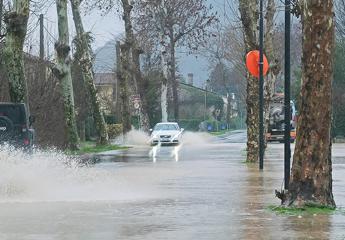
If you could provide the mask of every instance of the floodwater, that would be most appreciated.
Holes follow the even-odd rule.
[[[94,165],[79,164],[77,160],[70,159],[55,151],[39,152],[28,158],[20,153],[7,149],[0,151],[0,240],[57,240],[126,239],[130,240],[173,239],[183,240],[208,239],[212,240],[245,239],[345,239],[345,215],[338,213],[331,215],[309,215],[295,216],[277,215],[266,208],[273,204],[278,205],[279,201],[274,196],[274,190],[281,188],[283,181],[283,144],[271,144],[268,149],[264,172],[258,171],[258,167],[245,164],[245,132],[236,132],[230,136],[215,138],[200,134],[185,133],[184,142],[180,147],[160,147],[152,148],[147,146],[145,136],[141,135],[128,143],[136,146],[115,156],[112,152],[99,157],[103,160]],[[336,203],[341,208],[345,207],[345,145],[334,145],[334,192]]]

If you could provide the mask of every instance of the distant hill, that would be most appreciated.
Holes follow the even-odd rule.
[[[178,51],[177,56],[178,70],[185,80],[189,72],[194,74],[194,82],[196,86],[202,87],[207,79],[209,75],[207,59],[196,55],[189,55],[182,53]],[[107,42],[104,46],[99,48],[95,50],[95,65],[94,69],[96,73],[104,72],[106,73],[111,72],[114,70],[116,62],[116,58],[115,39]]]
[[[103,72],[108,73],[113,71],[115,66],[116,59],[116,55],[115,40],[110,40],[112,41],[109,41],[103,46],[95,50],[95,62],[94,71],[97,73]]]
[[[209,69],[208,60],[202,56],[192,55],[188,55],[181,50],[182,49],[177,49],[177,61],[178,65],[177,68],[179,72],[183,79],[187,79],[188,73],[193,73],[194,77],[194,85],[199,87],[203,87],[205,82],[209,77]],[[114,70],[115,64],[116,53],[115,52],[115,40],[107,42],[103,47],[98,48],[95,52],[96,56],[95,63],[95,72],[110,72]],[[207,2],[213,5],[215,11],[217,11],[219,15],[220,21],[224,21],[222,16],[224,11],[224,7],[226,7],[222,1],[216,0],[208,0]]]

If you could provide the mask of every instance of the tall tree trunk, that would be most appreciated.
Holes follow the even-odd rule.
[[[103,113],[102,113],[100,101],[94,82],[94,77],[92,60],[91,51],[89,44],[88,33],[85,33],[80,13],[80,0],[71,0],[71,2],[73,17],[77,34],[77,51],[80,51],[76,54],[78,57],[78,61],[81,69],[84,82],[89,92],[90,97],[92,106],[93,114],[94,121],[98,132],[99,138],[99,144],[105,145],[109,141],[107,129]]]
[[[251,76],[247,72],[247,97],[246,101],[247,105],[247,162],[257,162],[259,155],[259,89],[259,80]],[[241,16],[241,21],[244,29],[244,33],[245,47],[246,52],[257,49],[257,32],[258,34],[257,25],[258,20],[257,5],[257,1],[249,0],[239,0],[239,9]]]
[[[161,88],[161,104],[162,118],[162,122],[168,122],[168,74],[169,76],[168,71],[167,54],[165,45],[164,40],[164,36],[162,36],[161,45],[161,62],[163,73],[162,83]]]
[[[229,129],[230,127],[230,121],[232,113],[232,104],[231,106],[232,98],[231,93],[228,92],[227,97],[227,101],[228,105],[227,103],[226,119],[227,125]]]
[[[138,85],[138,89],[141,101],[140,110],[140,128],[142,131],[149,132],[150,127],[150,123],[148,113],[148,104],[146,96],[146,92],[148,88],[148,81],[144,78],[142,76],[140,68],[140,58],[141,50],[137,48],[134,48],[132,52],[133,60],[133,65],[135,77],[137,79]]]
[[[148,107],[147,103],[146,94],[147,89],[145,88],[147,84],[142,76],[140,66],[140,58],[141,50],[139,47],[135,38],[132,25],[131,12],[133,8],[129,0],[121,0],[123,6],[124,12],[123,19],[125,23],[126,40],[126,44],[129,46],[131,55],[130,59],[131,61],[131,71],[128,72],[134,84],[134,92],[140,95],[141,104],[139,112],[140,118],[140,126],[141,130],[148,132],[150,127],[149,119],[148,114]]]
[[[4,61],[8,76],[10,96],[12,102],[27,102],[27,88],[25,74],[23,55],[23,46],[27,31],[27,27],[29,15],[30,0],[13,0],[13,9],[5,14],[4,19],[6,26],[7,31],[6,38],[5,47],[3,52],[4,56]]]
[[[3,24],[2,26],[3,16],[3,1],[5,0],[0,0],[0,41],[3,37],[2,32],[2,28]]]
[[[317,204],[335,207],[332,191],[332,172],[331,149],[331,138],[330,134],[331,120],[332,87],[334,42],[335,37],[334,28],[334,19],[333,0],[316,1],[312,0],[305,0],[302,10],[303,42],[303,61],[301,101],[301,106],[297,132],[298,132],[292,168],[288,197],[285,203],[286,205],[303,206],[307,204]]]
[[[117,67],[117,76],[119,83],[121,103],[121,113],[123,129],[123,135],[125,136],[131,129],[131,119],[129,103],[128,88],[128,83],[130,75],[129,76],[129,71],[128,67],[129,63],[129,47],[125,44],[120,45],[120,41],[116,43]]]
[[[61,89],[63,98],[64,106],[65,121],[68,138],[68,147],[73,150],[78,149],[79,139],[77,131],[74,103],[74,97],[72,81],[71,73],[71,69],[70,62],[71,62],[70,55],[69,36],[68,25],[67,4],[67,0],[57,0],[56,3],[57,8],[58,24],[59,40],[55,45],[56,55],[57,53],[56,65],[52,68],[53,72],[60,81],[61,85]]]
[[[280,58],[278,57],[274,48],[274,44],[273,40],[274,34],[274,20],[276,9],[275,0],[268,0],[267,3],[266,13],[265,17],[266,21],[265,44],[265,51],[266,55],[269,60],[270,64],[270,69],[268,75],[264,84],[264,97],[265,101],[264,106],[264,111],[265,137],[268,130],[269,124],[270,108],[272,99],[275,92],[275,86],[276,80],[281,71],[281,65]]]
[[[178,82],[176,78],[176,69],[175,44],[173,30],[173,28],[171,28],[169,36],[170,40],[170,80],[172,88],[173,100],[173,105],[174,119],[175,121],[179,121],[179,112],[178,89]]]

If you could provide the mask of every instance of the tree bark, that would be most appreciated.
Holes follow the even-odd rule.
[[[70,65],[71,61],[70,56],[69,35],[68,26],[67,3],[67,0],[57,0],[56,3],[57,8],[58,24],[59,39],[57,43],[55,43],[55,48],[57,55],[56,64],[52,70],[56,77],[60,80],[63,99],[64,105],[65,123],[67,132],[68,140],[68,148],[73,150],[78,149],[79,139],[77,129],[75,113],[74,102],[74,97]]]
[[[149,132],[150,127],[150,123],[148,113],[148,104],[146,96],[146,92],[148,88],[148,84],[149,84],[145,78],[143,78],[141,73],[140,66],[140,56],[141,52],[138,48],[134,48],[132,52],[133,60],[133,65],[135,77],[137,79],[138,85],[138,89],[141,101],[140,110],[140,128],[142,131]]]
[[[168,122],[168,74],[169,76],[168,71],[167,54],[165,45],[164,40],[164,36],[162,36],[161,45],[161,62],[163,73],[162,83],[161,88],[161,104],[162,118],[162,122]]]
[[[288,196],[284,204],[301,207],[310,204],[314,204],[335,207],[332,191],[332,181],[331,138],[330,134],[331,120],[332,86],[334,41],[335,37],[334,28],[334,19],[333,0],[316,1],[312,0],[305,0],[302,10],[303,48],[303,58],[301,102],[301,106],[297,130],[297,139],[293,162]]]
[[[88,33],[85,33],[80,13],[80,0],[71,0],[71,2],[73,17],[77,34],[77,51],[78,61],[81,69],[84,82],[89,92],[92,106],[94,120],[99,137],[98,143],[102,145],[108,144],[109,140],[107,129],[103,113],[102,113],[100,101],[94,82],[94,77],[92,60],[91,51],[89,44]]]
[[[134,35],[132,24],[131,14],[133,7],[129,0],[121,0],[122,2],[124,12],[123,19],[125,23],[126,43],[130,49],[130,55],[131,69],[128,73],[129,75],[128,77],[133,81],[134,85],[134,92],[140,95],[141,104],[139,112],[140,118],[140,129],[147,132],[149,131],[150,126],[148,114],[148,108],[146,96],[146,91],[145,86],[147,85],[141,73],[140,64],[140,58],[141,50],[138,45]]]
[[[247,72],[247,100],[246,98],[247,107],[247,162],[257,162],[259,155],[259,80],[251,76]],[[244,29],[245,51],[248,52],[252,50],[257,49],[257,32],[258,34],[257,25],[258,20],[257,5],[257,1],[249,0],[239,0],[239,9],[241,17],[241,21]]]
[[[274,48],[274,44],[273,40],[274,34],[274,20],[276,9],[275,0],[268,0],[267,3],[266,13],[265,17],[266,21],[265,44],[265,52],[270,64],[270,67],[268,75],[264,84],[264,97],[265,101],[264,106],[264,122],[265,126],[264,130],[265,136],[268,131],[271,102],[275,91],[275,86],[276,80],[281,71],[281,65],[280,58],[278,57]]]
[[[170,80],[172,88],[173,100],[173,107],[174,119],[177,123],[179,120],[179,109],[178,90],[178,82],[176,78],[176,61],[175,52],[176,48],[173,29],[171,26],[170,31],[169,37],[170,39]]]
[[[129,58],[130,51],[129,47],[125,44],[120,45],[120,42],[116,43],[117,66],[117,76],[119,83],[121,103],[122,103],[121,110],[121,114],[123,129],[123,136],[125,136],[131,129],[131,120],[129,103],[128,88],[128,83],[130,75],[128,74]]]
[[[27,102],[27,86],[26,82],[24,65],[23,54],[23,47],[27,31],[28,20],[29,16],[29,12],[30,0],[13,0],[13,9],[5,14],[4,19],[6,26],[7,31],[6,38],[5,47],[3,52],[4,56],[4,61],[7,72],[9,84],[10,97],[12,102]]]

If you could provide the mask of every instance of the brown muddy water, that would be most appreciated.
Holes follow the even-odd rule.
[[[271,204],[278,205],[279,201],[274,196],[274,190],[281,188],[283,181],[283,144],[271,144],[267,153],[264,172],[259,172],[257,166],[244,164],[245,156],[244,150],[245,144],[240,141],[245,133],[239,132],[234,136],[215,138],[204,135],[187,133],[183,144],[179,147],[160,147],[153,149],[146,145],[145,137],[135,139],[136,146],[121,153],[116,152],[102,156],[102,161],[97,164],[88,166],[80,166],[77,160],[72,160],[54,151],[35,153],[32,157],[27,157],[18,152],[7,149],[0,150],[0,240],[76,240],[111,239],[138,240],[165,239],[183,240],[210,239],[214,240],[243,239],[345,239],[345,215],[340,211],[330,215],[307,215],[295,216],[279,215],[267,209]],[[345,144],[333,146],[334,170],[334,194],[337,205],[341,208],[345,208]]]

